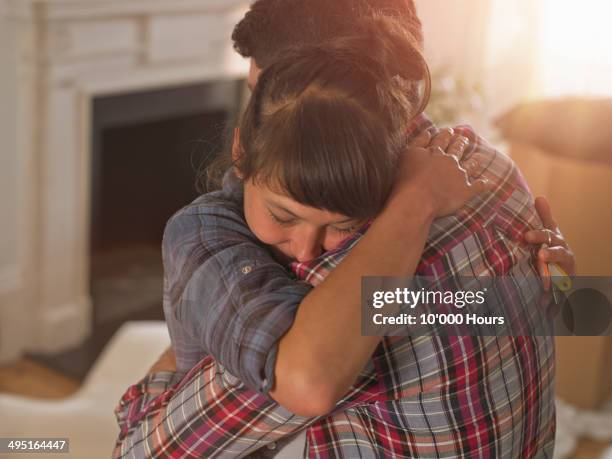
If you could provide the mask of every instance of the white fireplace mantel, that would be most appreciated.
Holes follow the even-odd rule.
[[[91,105],[96,96],[245,76],[248,64],[232,50],[230,37],[233,26],[244,14],[249,1],[237,0],[0,0],[0,361],[14,358],[25,351],[56,352],[78,344],[91,332],[91,302],[89,294],[89,252]]]

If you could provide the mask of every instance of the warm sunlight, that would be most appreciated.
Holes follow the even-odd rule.
[[[575,95],[603,95],[612,96],[612,83],[610,76],[612,69],[612,2],[597,0],[586,0],[579,2],[567,0],[543,0],[543,5],[540,35],[539,85],[542,93],[548,96]]]

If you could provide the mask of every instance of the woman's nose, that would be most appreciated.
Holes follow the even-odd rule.
[[[305,262],[316,258],[323,252],[322,241],[322,235],[316,230],[309,229],[308,231],[301,232],[295,235],[293,242],[294,249],[293,254],[295,258],[298,262]]]
[[[298,262],[304,262],[312,260],[318,257],[322,252],[322,247],[319,245],[304,244],[300,244],[295,254],[295,257]]]

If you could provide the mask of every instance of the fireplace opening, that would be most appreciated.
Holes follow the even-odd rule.
[[[93,305],[93,332],[108,324],[143,318],[163,318],[161,303],[163,279],[161,245],[165,224],[172,215],[199,195],[196,185],[198,172],[207,166],[223,149],[228,130],[235,121],[242,96],[243,80],[208,83],[146,92],[102,97],[93,101],[93,131],[90,276]]]
[[[163,231],[167,220],[178,210],[191,202],[200,194],[195,186],[198,173],[224,150],[227,133],[231,131],[243,102],[245,84],[242,80],[227,80],[147,91],[99,97],[93,100],[92,127],[90,252],[90,286],[93,305],[92,336],[78,348],[52,356],[38,356],[42,362],[74,378],[83,379],[104,346],[121,324],[129,320],[163,320],[162,299],[163,277],[161,250]]]
[[[92,225],[91,280],[95,326],[151,308],[160,311],[162,270],[160,246],[165,223],[172,214],[198,196],[195,185],[198,164],[206,159],[196,157],[203,147],[211,150],[206,153],[212,155],[219,153],[227,112],[220,110],[107,129],[102,134],[101,156],[97,163],[99,168],[97,202],[91,204],[96,216],[96,225]],[[203,141],[207,138],[217,140],[215,144]]]

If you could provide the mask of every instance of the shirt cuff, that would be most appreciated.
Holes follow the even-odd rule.
[[[184,372],[178,372],[160,371],[162,372],[150,373],[137,385],[141,387],[142,394],[153,398],[163,393],[180,382],[186,373]]]
[[[269,396],[268,393],[274,386],[275,380],[274,370],[278,349],[278,344],[274,344],[267,356],[264,367],[264,378],[261,384],[261,391],[264,395]]]
[[[129,387],[120,400],[118,405],[115,409],[115,415],[120,428],[122,432],[127,432],[133,423],[140,419],[142,413],[147,411],[150,402],[157,398],[179,382],[184,377],[184,373],[176,372],[160,372],[149,374],[136,384]]]

